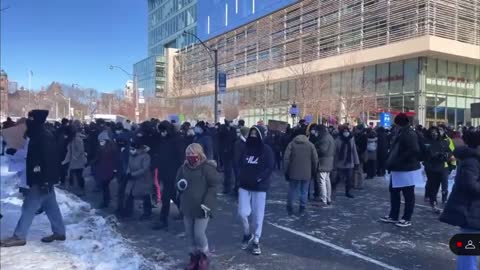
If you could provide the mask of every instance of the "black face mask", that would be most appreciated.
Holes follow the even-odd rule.
[[[248,137],[246,141],[246,145],[250,147],[253,147],[261,145],[261,139],[257,137]]]

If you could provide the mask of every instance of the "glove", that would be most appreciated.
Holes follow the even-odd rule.
[[[18,151],[16,149],[12,148],[7,148],[5,153],[8,155],[13,155]]]
[[[206,206],[207,205],[201,204],[201,207],[204,212],[205,218],[209,218],[211,215],[211,209]]]

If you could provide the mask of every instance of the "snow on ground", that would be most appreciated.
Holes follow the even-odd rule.
[[[104,218],[96,213],[91,206],[73,195],[60,189],[56,189],[57,198],[67,227],[67,242],[55,242],[51,244],[45,244],[40,242],[41,237],[51,234],[49,222],[45,214],[40,215],[35,218],[27,238],[27,245],[22,247],[4,248],[0,249],[1,262],[0,269],[4,270],[27,269],[50,269],[111,270],[117,269],[128,270],[140,269],[147,270],[160,270],[165,268],[153,264],[134,251],[130,246],[128,241],[115,231],[116,221],[113,217]],[[17,179],[15,173],[8,172],[7,160],[2,156],[0,169],[1,187],[0,209],[2,214],[0,235],[2,239],[11,236],[21,213],[22,197],[16,186]]]

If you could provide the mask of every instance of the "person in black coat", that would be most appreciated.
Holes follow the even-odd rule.
[[[52,235],[41,239],[42,242],[64,241],[66,239],[65,234],[65,227],[61,213],[56,199],[54,186],[59,180],[59,161],[58,156],[51,154],[52,149],[56,149],[56,144],[54,134],[45,129],[45,122],[49,112],[45,110],[34,110],[29,113],[27,123],[27,136],[29,140],[26,163],[27,184],[30,190],[25,195],[22,207],[22,213],[15,230],[13,236],[1,242],[2,247],[22,246],[26,244],[26,238],[36,212],[41,208],[45,211],[50,222],[53,233]]]
[[[214,158],[213,140],[208,130],[208,128],[205,122],[201,121],[196,124],[194,131],[195,135],[193,142],[201,145],[207,158],[207,160],[213,160]]]
[[[480,134],[475,132],[467,131],[464,135],[464,139],[466,146],[457,147],[454,151],[454,155],[459,162],[452,192],[446,204],[443,212],[440,217],[440,221],[451,225],[459,227],[462,233],[480,233]],[[457,269],[476,269],[478,259],[474,256],[457,256]]]
[[[426,151],[424,165],[427,177],[426,190],[427,196],[433,211],[439,215],[440,211],[437,207],[437,196],[441,183],[448,180],[449,171],[446,163],[452,155],[447,142],[441,139],[438,128],[434,127],[430,127],[427,133],[427,137],[425,141],[425,145]]]
[[[162,206],[160,216],[160,222],[153,225],[153,230],[168,229],[168,219],[170,211],[170,200],[174,201],[178,207],[178,203],[176,194],[175,183],[177,171],[183,162],[184,153],[182,153],[183,148],[180,136],[175,132],[172,124],[167,121],[163,121],[158,126],[158,135],[155,137],[152,149],[152,157],[153,166],[158,172],[158,181],[163,184],[162,197]]]
[[[388,155],[389,147],[388,139],[385,128],[383,127],[379,127],[377,131],[377,176],[382,177],[385,175],[386,171],[386,166],[385,162]]]
[[[224,173],[223,194],[229,194],[232,190],[232,182],[233,164],[234,146],[236,139],[236,131],[232,123],[225,119],[225,124],[220,126],[218,133],[218,141],[219,145],[218,149],[223,166]]]

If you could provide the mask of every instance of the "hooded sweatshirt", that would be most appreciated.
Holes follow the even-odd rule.
[[[263,142],[263,133],[256,127],[252,127],[249,132],[244,153],[241,160],[239,178],[240,188],[250,191],[264,192],[268,191],[270,184],[270,177],[274,168],[274,158],[272,149]],[[253,130],[255,130],[257,134],[257,138],[253,138],[251,135]]]
[[[315,174],[318,163],[318,155],[314,145],[313,145],[305,135],[297,135],[293,140],[287,147],[284,157],[284,161],[286,173],[291,180],[301,180],[308,181],[312,179]]]

